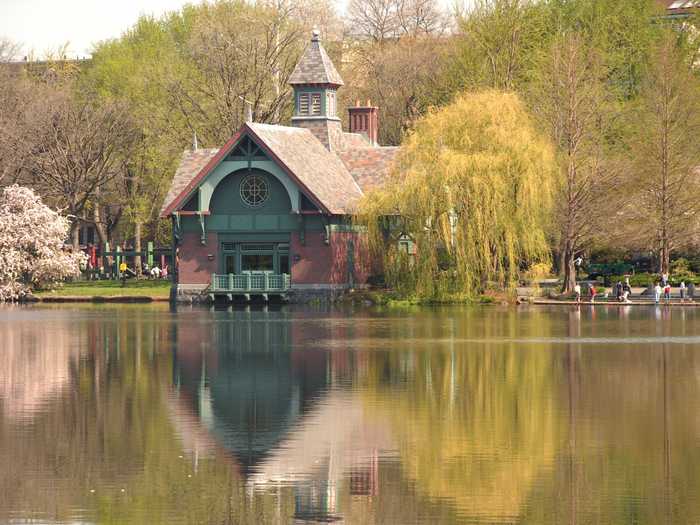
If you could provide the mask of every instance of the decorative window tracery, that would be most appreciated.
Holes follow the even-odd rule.
[[[245,204],[251,207],[258,207],[265,203],[269,197],[269,189],[268,184],[264,177],[254,174],[246,176],[241,182],[240,187],[240,194],[241,198]]]

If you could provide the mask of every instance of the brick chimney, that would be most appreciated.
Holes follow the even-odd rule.
[[[349,119],[349,131],[352,133],[359,133],[365,135],[373,146],[378,146],[378,107],[372,105],[369,99],[366,106],[361,106],[359,99],[353,107],[348,107]]]

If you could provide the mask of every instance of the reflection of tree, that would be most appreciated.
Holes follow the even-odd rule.
[[[697,437],[700,433],[700,422],[689,409],[695,409],[700,393],[699,373],[700,357],[692,345],[670,345],[666,343],[652,342],[645,344],[599,344],[594,347],[577,344],[564,345],[566,360],[558,360],[556,376],[569,378],[560,384],[558,398],[570,401],[567,417],[570,437],[576,436],[558,458],[550,475],[544,477],[531,493],[523,523],[541,524],[556,523],[634,523],[643,524],[700,523],[700,511],[696,500],[700,485],[700,450],[697,445]],[[677,311],[670,317],[666,316],[648,327],[658,337],[688,335]],[[644,335],[637,316],[635,324],[616,324],[621,335],[635,336]],[[641,316],[639,313],[608,313],[600,322],[615,321],[615,315]],[[609,327],[588,325],[588,330],[605,332]]]
[[[586,344],[579,341],[524,343],[527,338],[654,335],[659,337],[691,335],[692,323],[666,311],[656,323],[637,311],[598,309],[593,323],[590,310],[431,310],[363,319],[292,317],[288,319],[252,315],[244,324],[230,315],[183,311],[172,317],[167,311],[122,307],[44,313],[34,309],[31,323],[0,323],[2,342],[0,381],[22,377],[17,405],[4,386],[0,419],[0,521],[32,515],[39,522],[80,518],[87,521],[126,524],[187,522],[228,524],[293,523],[294,515],[329,507],[348,524],[453,523],[464,520],[542,524],[567,523],[700,523],[697,495],[700,491],[697,402],[700,397],[700,355],[692,344]],[[250,373],[258,362],[258,380],[273,372],[297,385],[299,417],[279,444],[255,466],[262,479],[251,489],[253,478],[199,413],[201,392],[216,417],[230,416],[224,402],[251,382],[239,381],[238,372]],[[265,424],[277,411],[250,420],[237,415],[251,413],[242,402],[228,425]],[[262,389],[274,387],[261,379],[254,388],[261,408],[272,408]],[[304,480],[288,482],[288,472],[296,472]],[[281,329],[285,322],[294,325],[290,334]],[[257,345],[271,352],[251,352]]]
[[[397,441],[405,474],[415,481],[418,490],[433,500],[446,501],[456,506],[458,514],[501,521],[517,519],[538,475],[553,462],[561,434],[565,431],[555,412],[553,372],[554,358],[548,347],[506,344],[459,343],[460,338],[497,336],[513,338],[523,334],[518,326],[508,324],[508,315],[494,313],[503,317],[500,321],[494,318],[493,329],[475,314],[471,324],[460,318],[449,338],[444,337],[444,320],[435,319],[443,338],[437,343],[417,341],[409,353],[375,353],[371,367],[375,375],[370,381],[369,407],[376,407],[377,417],[388,418]],[[528,330],[543,336],[549,328],[545,317],[540,317]],[[472,335],[460,327],[477,328],[481,333]]]
[[[52,326],[44,326],[42,330],[36,330],[36,323],[17,321],[11,324],[7,323],[0,324],[0,339],[2,346],[0,353],[0,412],[10,421],[14,422],[32,417],[41,412],[46,404],[61,394],[64,389],[70,386],[71,370],[79,355],[80,334],[58,330],[52,330]],[[52,351],[45,350],[52,347]]]

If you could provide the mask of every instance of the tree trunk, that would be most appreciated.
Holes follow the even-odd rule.
[[[142,260],[140,255],[141,249],[141,243],[142,225],[140,220],[136,220],[134,226],[134,249],[137,253],[134,260],[135,270],[137,276],[141,276],[142,270],[141,272]]]
[[[670,249],[668,239],[662,239],[661,248],[659,256],[659,272],[662,274],[670,274]]]
[[[563,277],[565,273],[565,251],[564,246],[561,246],[557,255],[557,266],[556,270],[557,272],[556,276]]]
[[[96,231],[98,235],[100,242],[102,250],[105,244],[108,240],[107,232],[101,220],[101,215],[99,207],[99,204],[95,204],[93,214],[93,219],[95,226]]]
[[[576,270],[574,262],[575,255],[572,243],[567,241],[564,249],[563,258],[563,268],[564,272],[563,289],[564,294],[573,292],[576,281]]]
[[[80,221],[75,217],[72,223],[70,232],[73,251],[76,252],[80,250],[79,238],[80,226]]]

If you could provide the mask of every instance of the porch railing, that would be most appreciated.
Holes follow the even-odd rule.
[[[212,274],[211,288],[211,292],[234,293],[252,293],[259,292],[263,293],[276,292],[284,292],[290,289],[290,276],[287,274],[275,274],[266,272],[262,273],[244,273],[240,274]]]

